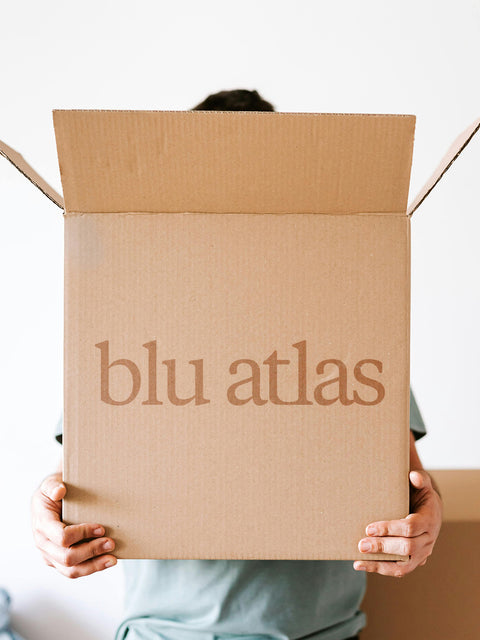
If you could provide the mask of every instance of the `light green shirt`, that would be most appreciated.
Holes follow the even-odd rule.
[[[284,640],[307,638],[311,640],[343,640],[357,634],[366,624],[366,614],[360,610],[366,587],[366,573],[353,570],[353,561],[203,560],[123,560],[126,577],[125,608],[124,618],[114,640],[224,640],[241,636],[241,640],[265,640],[269,638]],[[426,434],[426,429],[412,392],[410,392],[410,427],[417,440]],[[57,426],[56,437],[61,442],[62,419]]]

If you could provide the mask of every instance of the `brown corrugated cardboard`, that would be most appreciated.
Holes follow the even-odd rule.
[[[450,147],[434,172],[414,199],[409,205],[406,213],[411,216],[429,194],[469,143],[480,128],[480,118],[472,123],[469,127],[460,134]]]
[[[196,112],[134,112],[56,111],[54,117],[65,202],[65,352],[64,471],[68,489],[64,515],[67,521],[101,521],[116,540],[118,557],[340,559],[400,557],[360,553],[356,548],[368,522],[405,516],[408,512],[408,461],[410,222],[406,209],[414,127],[414,116]]]
[[[368,521],[408,513],[406,474],[408,463],[408,325],[408,218],[396,216],[354,216],[225,214],[67,214],[65,386],[65,474],[70,487],[65,513],[68,521],[104,521],[121,523],[117,538],[130,556],[193,557],[328,557],[353,554]],[[339,375],[344,377],[345,399],[329,404],[343,390],[335,382],[322,390],[316,386]],[[94,497],[99,487],[110,503],[86,500],[84,490]],[[332,536],[332,523],[342,521],[342,527]],[[252,384],[234,385],[251,377],[259,377]],[[396,293],[384,300],[387,286]],[[174,396],[196,399],[184,404]],[[126,358],[129,362],[111,366],[114,361]],[[320,365],[327,375],[315,373]],[[252,394],[256,401],[242,402]]]
[[[116,526],[117,553],[124,557],[217,558],[354,558],[360,555],[356,545],[369,521],[408,514],[408,410],[409,220],[405,214],[414,129],[414,117],[233,114],[55,112],[54,119],[66,206],[65,477],[70,487],[64,513],[67,521],[97,521]]]
[[[441,492],[444,505],[444,523],[432,553],[426,564],[400,580],[379,575],[369,574],[366,596],[361,608],[367,613],[367,628],[361,633],[362,640],[376,640],[381,637],[390,640],[427,640],[450,639],[477,640],[479,636],[478,605],[480,601],[480,555],[478,541],[480,537],[480,470],[434,470],[429,472],[435,479]]]
[[[480,469],[452,469],[450,470],[430,470],[429,472],[437,482],[442,498],[444,505],[444,514],[443,518],[445,522],[480,522]]]
[[[26,162],[24,158],[20,154],[0,140],[0,154],[15,166],[16,168],[20,172],[52,201],[60,208],[64,208],[63,198],[35,171],[31,165]]]
[[[406,213],[415,117],[397,116],[231,112],[196,112],[54,111],[54,122],[67,212],[95,213],[108,212],[291,213]]]

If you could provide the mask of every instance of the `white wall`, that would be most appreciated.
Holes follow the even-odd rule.
[[[2,4],[0,51],[1,69],[0,138],[19,150],[59,190],[60,186],[51,116],[51,108],[187,109],[213,91],[228,88],[256,88],[281,111],[412,113],[418,116],[411,194],[416,193],[454,137],[480,113],[478,70],[480,31],[480,4],[474,0],[385,2],[348,0],[341,2],[258,0],[235,2],[84,1],[80,3],[31,1]],[[30,640],[100,640],[111,636],[121,609],[121,569],[116,567],[89,579],[70,582],[43,565],[30,539],[28,504],[32,490],[53,467],[60,452],[51,437],[62,403],[62,214],[4,160],[0,164],[1,355],[2,425],[0,436],[0,482],[3,508],[0,530],[0,582],[13,593],[16,626]],[[431,468],[480,467],[480,412],[478,407],[480,347],[479,249],[480,225],[480,138],[471,145],[413,219],[412,294],[412,382],[430,434],[417,445],[425,465]]]

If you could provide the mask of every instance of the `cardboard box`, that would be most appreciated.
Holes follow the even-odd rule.
[[[480,126],[478,121],[463,136],[408,211],[407,202],[415,123],[414,116],[216,112],[54,111],[54,122],[65,203],[65,339],[64,474],[68,489],[63,518],[68,522],[100,521],[117,542],[116,555],[121,558],[358,559],[357,545],[368,522],[408,515],[409,406],[410,215]],[[401,556],[369,554],[369,558],[397,559]],[[62,207],[58,195],[46,192]]]
[[[439,486],[444,506],[444,521],[432,554],[424,567],[419,567],[400,580],[369,573],[366,596],[361,608],[367,613],[367,627],[362,633],[362,640],[375,640],[382,637],[391,640],[429,640],[448,639],[477,640],[479,636],[478,607],[480,600],[480,552],[478,542],[480,535],[480,470],[476,469],[429,471]]]

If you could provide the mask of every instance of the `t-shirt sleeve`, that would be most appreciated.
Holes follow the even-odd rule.
[[[419,409],[414,395],[412,390],[410,387],[410,429],[413,433],[414,437],[416,441],[418,440],[427,434],[426,427]]]
[[[62,444],[63,432],[63,412],[62,412],[58,421],[55,427],[54,436],[57,441],[61,444]]]

